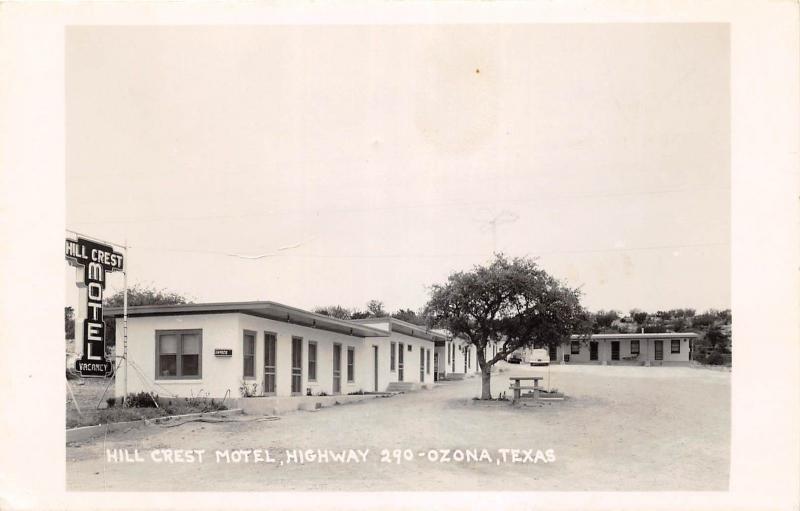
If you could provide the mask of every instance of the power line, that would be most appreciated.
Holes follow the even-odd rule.
[[[470,207],[499,204],[522,204],[583,199],[630,197],[730,190],[730,187],[707,187],[705,188],[690,188],[649,190],[629,192],[618,192],[554,195],[550,195],[542,193],[537,198],[515,199],[502,199],[466,201],[440,201],[433,203],[410,203],[398,205],[356,208],[340,208],[326,209],[304,208],[287,208],[238,214],[203,215],[159,217],[125,218],[72,222],[79,225],[114,224],[125,224],[157,222],[205,220],[225,220],[274,216],[280,214],[291,214],[308,213],[317,215],[322,214],[368,212],[409,210],[414,209],[453,207]]]

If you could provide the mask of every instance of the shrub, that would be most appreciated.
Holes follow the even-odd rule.
[[[705,363],[711,365],[722,365],[724,362],[724,358],[722,354],[718,351],[714,351],[706,357]]]
[[[129,393],[126,398],[125,401],[127,407],[136,408],[156,408],[155,402],[159,399],[157,395],[152,396],[146,392],[140,392],[138,393]]]
[[[114,397],[110,397],[106,399],[106,402],[109,408],[113,408],[115,406],[116,398]]]

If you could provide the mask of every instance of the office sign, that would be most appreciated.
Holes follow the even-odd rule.
[[[215,349],[214,351],[214,355],[220,357],[232,357],[232,349]]]
[[[65,258],[73,265],[84,269],[83,285],[87,290],[87,316],[83,321],[83,350],[81,358],[76,361],[76,370],[84,377],[103,377],[112,376],[114,369],[114,363],[106,359],[105,330],[102,305],[107,272],[120,271],[124,270],[124,262],[123,255],[114,251],[112,247],[78,237],[77,240],[65,239]]]

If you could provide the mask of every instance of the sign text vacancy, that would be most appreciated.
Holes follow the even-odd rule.
[[[84,377],[103,377],[110,376],[113,372],[114,364],[106,359],[105,348],[105,326],[103,320],[102,304],[107,272],[120,271],[124,269],[123,255],[113,251],[112,247],[78,237],[77,240],[66,239],[65,250],[66,259],[72,264],[79,267],[83,267],[84,273],[83,284],[87,289],[87,316],[84,320],[83,327],[83,350],[81,358],[76,361],[76,370]]]

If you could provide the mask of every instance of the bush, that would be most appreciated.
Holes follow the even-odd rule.
[[[724,358],[722,354],[718,351],[714,351],[705,358],[705,363],[709,365],[722,365],[724,362]]]
[[[106,402],[109,408],[113,408],[115,406],[116,398],[114,397],[110,397],[106,399]]]
[[[152,396],[146,392],[140,392],[138,393],[129,393],[125,400],[126,407],[137,408],[156,408],[155,401],[159,400],[157,395]]]

